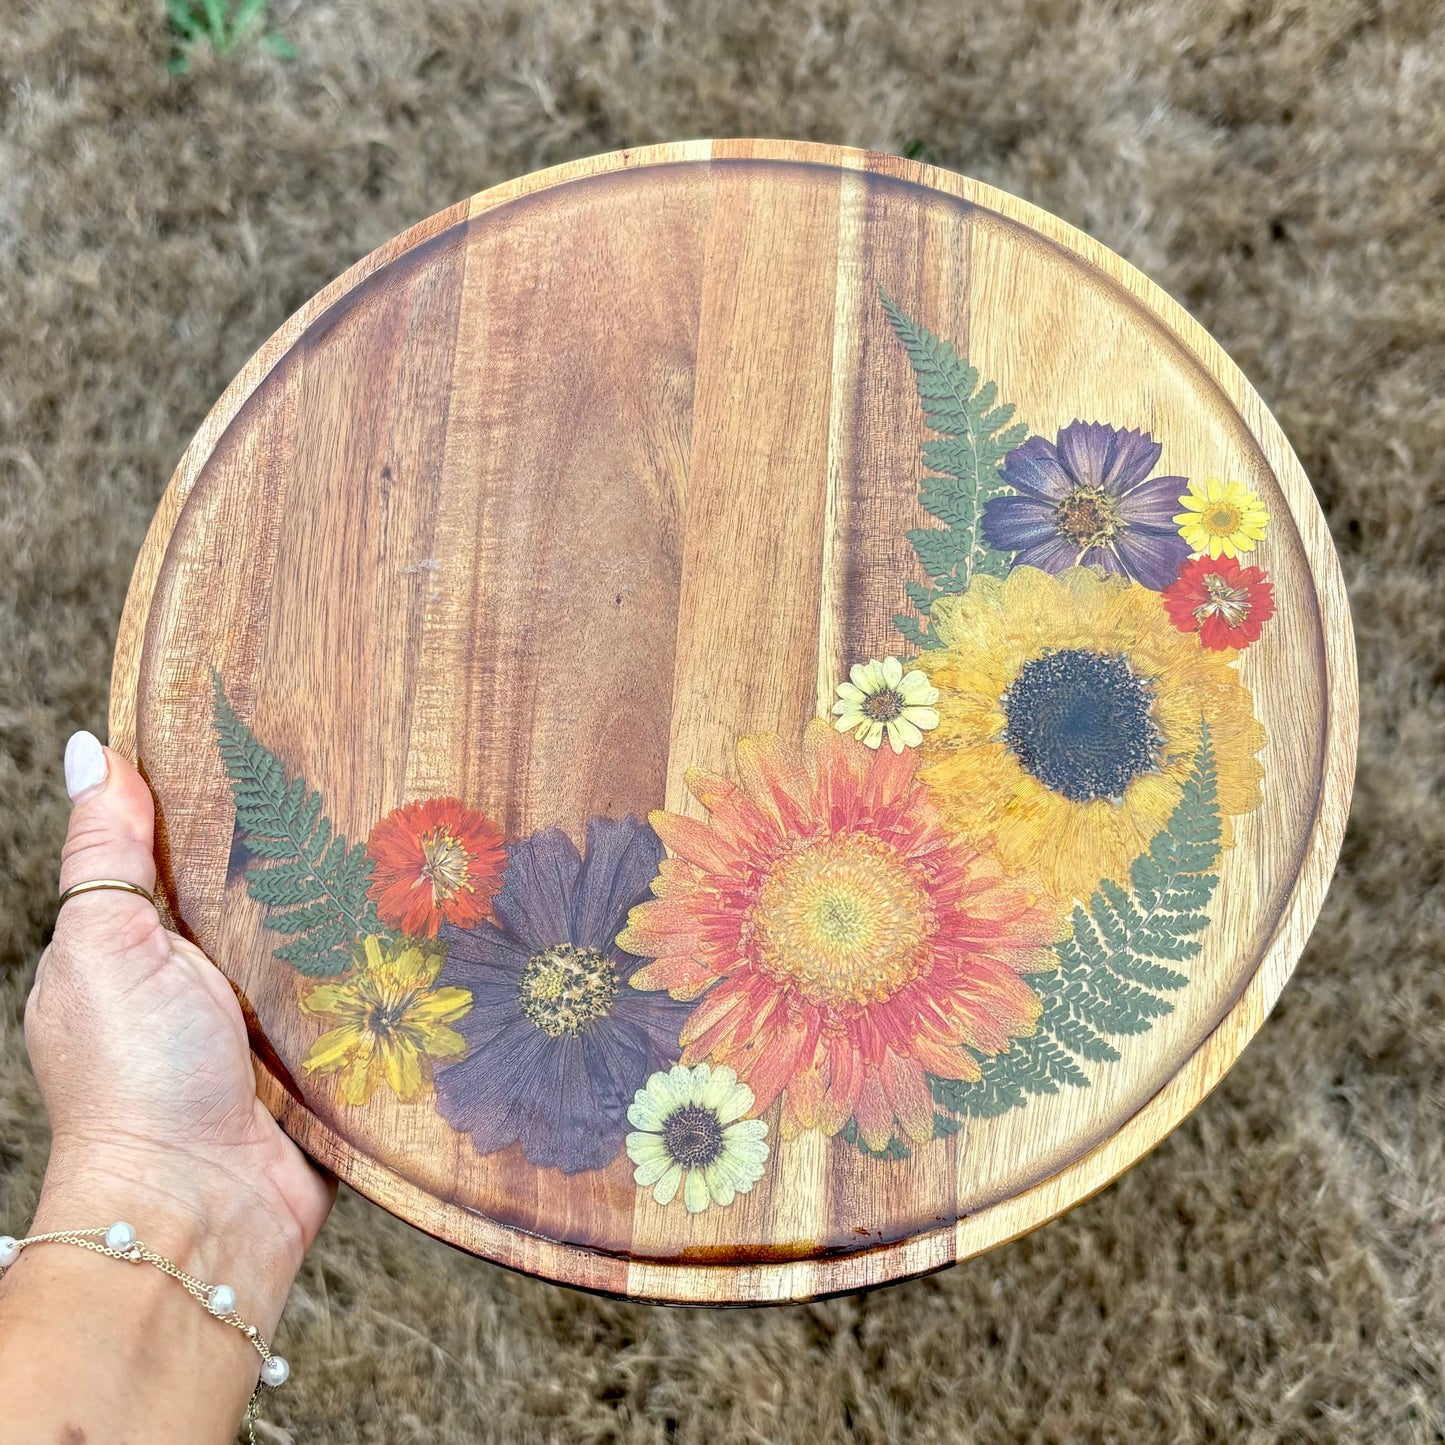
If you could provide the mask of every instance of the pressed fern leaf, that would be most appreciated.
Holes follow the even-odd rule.
[[[913,644],[924,649],[939,646],[928,617],[937,597],[965,591],[975,574],[1004,575],[1011,557],[987,546],[979,524],[983,506],[990,497],[1006,490],[998,469],[1008,452],[1025,440],[1027,427],[1012,423],[1014,405],[997,405],[997,388],[991,381],[980,385],[977,371],[949,343],[908,317],[880,287],[880,300],[911,362],[927,425],[938,435],[922,444],[922,460],[932,474],[922,478],[919,503],[944,525],[912,530],[907,535],[930,582],[908,584],[908,596],[918,615],[903,613],[894,618],[895,627]]]
[[[288,781],[282,764],[240,720],[227,699],[219,675],[214,675],[214,724],[236,807],[236,827],[249,858],[245,879],[249,895],[267,909],[267,927],[291,938],[273,954],[306,975],[321,976],[346,972],[351,966],[351,945],[361,935],[381,932],[381,925],[368,895],[372,866],[362,845],[350,846],[323,815],[321,795],[308,790],[301,777]]]
[[[1076,903],[1071,936],[1057,947],[1058,969],[1025,979],[1041,997],[1043,1009],[1033,1035],[1014,1040],[1006,1053],[980,1059],[981,1078],[972,1082],[930,1079],[935,1102],[955,1116],[988,1117],[1022,1106],[1030,1095],[1055,1093],[1062,1087],[1088,1087],[1089,1081],[1081,1062],[1108,1062],[1121,1057],[1112,1039],[1144,1033],[1173,1007],[1166,995],[1186,986],[1189,976],[1168,965],[1193,960],[1200,952],[1198,936],[1209,923],[1207,910],[1216,887],[1220,829],[1214,749],[1205,723],[1198,753],[1169,822],[1131,866],[1129,889],[1105,879],[1086,908]]]
[[[856,1121],[850,1118],[839,1135],[844,1142],[854,1145],[862,1155],[868,1158],[883,1161],[905,1160],[911,1157],[911,1150],[903,1140],[895,1136],[890,1138],[886,1145],[881,1149],[875,1150],[864,1141],[857,1128]]]
[[[908,1143],[895,1132],[883,1148],[875,1150],[864,1141],[858,1131],[855,1119],[850,1119],[838,1136],[845,1142],[854,1145],[865,1158],[889,1162],[912,1158],[912,1150]],[[966,1122],[963,1117],[935,1112],[933,1123],[935,1139],[958,1133]]]

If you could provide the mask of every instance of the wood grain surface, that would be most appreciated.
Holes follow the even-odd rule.
[[[365,259],[306,305],[254,357],[208,416],[172,479],[136,567],[116,650],[110,743],[138,757],[159,801],[163,886],[176,918],[234,982],[252,1022],[262,1097],[304,1149],[364,1193],[425,1231],[507,1265],[591,1289],[658,1300],[724,1302],[811,1297],[936,1268],[1017,1235],[1100,1189],[1198,1105],[1262,1023],[1305,944],[1333,868],[1348,807],[1357,725],[1353,644],[1338,564],[1309,484],[1269,412],[1218,346],[1167,296],[1101,245],[1024,203],[958,176],[893,157],[797,142],[696,142],[607,155],[519,179],[440,213]],[[908,653],[893,625],[906,582],[922,577],[906,532],[930,523],[917,498],[926,430],[910,363],[879,302],[880,288],[993,380],[1035,432],[1049,437],[1078,417],[1148,430],[1162,444],[1161,473],[1239,479],[1267,503],[1276,617],[1237,665],[1267,735],[1259,806],[1235,820],[1201,953],[1171,1011],[1088,1080],[881,1162],[813,1128],[783,1140],[771,1115],[769,1167],[752,1191],[694,1216],[634,1185],[630,1158],[574,1175],[530,1164],[517,1146],[482,1155],[433,1108],[380,1091],[356,1107],[301,1065],[323,1026],[297,1006],[305,981],[275,958],[264,911],[235,876],[235,804],[213,732],[213,676],[253,735],[323,797],[329,819],[354,843],[400,804],[445,794],[487,814],[510,840],[559,827],[581,847],[586,820],[667,811],[707,819],[684,779],[691,767],[731,775],[741,735],[801,736],[854,662]]]

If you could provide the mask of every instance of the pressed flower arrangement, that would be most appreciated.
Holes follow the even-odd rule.
[[[214,725],[236,805],[237,855],[283,961],[299,974],[297,1009],[319,1028],[301,1072],[343,1107],[431,1108],[480,1157],[516,1148],[532,1167],[571,1176],[622,1166],[655,1207],[727,1209],[776,1167],[779,1151],[808,1131],[881,1167],[1061,1087],[1085,1088],[1187,988],[1235,821],[1260,803],[1264,734],[1236,661],[1274,615],[1273,587],[1256,557],[1267,549],[1268,511],[1241,483],[1173,475],[1160,465],[1165,447],[1133,418],[1071,422],[1034,436],[955,348],[880,293],[880,306],[910,361],[923,409],[921,506],[939,523],[907,533],[924,580],[899,579],[911,609],[895,616],[896,651],[851,660],[829,713],[796,736],[741,735],[725,773],[689,772],[697,813],[572,819],[516,839],[457,797],[402,799],[355,845],[336,833],[319,798],[248,730],[215,678]]]

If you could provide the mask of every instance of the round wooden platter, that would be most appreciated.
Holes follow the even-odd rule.
[[[180,463],[137,563],[117,646],[111,744],[137,756],[159,799],[162,888],[175,917],[235,983],[252,1027],[262,1096],[302,1148],[391,1211],[461,1248],[557,1281],[642,1299],[729,1303],[812,1297],[937,1268],[1020,1234],[1096,1191],[1173,1128],[1230,1067],[1277,997],[1318,914],[1346,820],[1357,729],[1353,640],[1337,561],[1310,486],[1272,417],[1221,349],[1170,298],[1107,250],[1051,216],[969,179],[895,157],[792,142],[696,142],[607,155],[522,178],[434,216],[354,266],[281,327],[224,393]],[[1209,535],[1249,547],[1212,560]]]

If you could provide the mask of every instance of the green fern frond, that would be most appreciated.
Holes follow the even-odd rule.
[[[896,1161],[910,1159],[912,1151],[903,1140],[895,1136],[890,1138],[887,1144],[880,1150],[872,1149],[862,1138],[857,1127],[856,1120],[850,1118],[838,1136],[845,1142],[854,1145],[861,1154],[868,1158],[881,1161]]]
[[[981,1058],[978,1081],[929,1080],[936,1103],[956,1117],[990,1117],[1024,1105],[1028,1097],[1090,1084],[1081,1062],[1112,1062],[1121,1056],[1110,1039],[1143,1034],[1174,1007],[1166,996],[1186,986],[1189,976],[1167,965],[1197,958],[1218,876],[1215,871],[1221,834],[1214,749],[1206,722],[1202,725],[1199,751],[1170,820],[1131,867],[1129,888],[1104,880],[1087,906],[1075,904],[1071,936],[1057,946],[1058,969],[1026,978],[1043,1001],[1034,1034],[1013,1041],[1006,1053]]]
[[[1002,576],[1007,571],[1011,555],[994,551],[983,539],[980,523],[984,502],[1007,489],[998,470],[1007,454],[1024,440],[1028,428],[1011,422],[1015,409],[1011,404],[998,405],[995,383],[979,383],[978,371],[959,355],[954,346],[907,316],[880,287],[882,305],[912,364],[926,424],[939,435],[922,443],[922,461],[931,473],[920,482],[919,502],[943,526],[911,530],[907,535],[931,584],[925,588],[912,583],[907,591],[919,617],[901,613],[893,622],[908,641],[921,648],[939,646],[928,617],[936,598],[966,590],[975,574]]]
[[[363,845],[350,846],[322,813],[322,800],[299,777],[289,780],[279,759],[257,740],[231,707],[218,674],[214,674],[214,727],[236,807],[236,827],[253,862],[246,870],[247,893],[267,909],[267,926],[274,932],[292,936],[273,955],[310,976],[336,975],[351,968],[351,945],[359,936],[381,932],[380,921],[368,896],[372,867]]]

